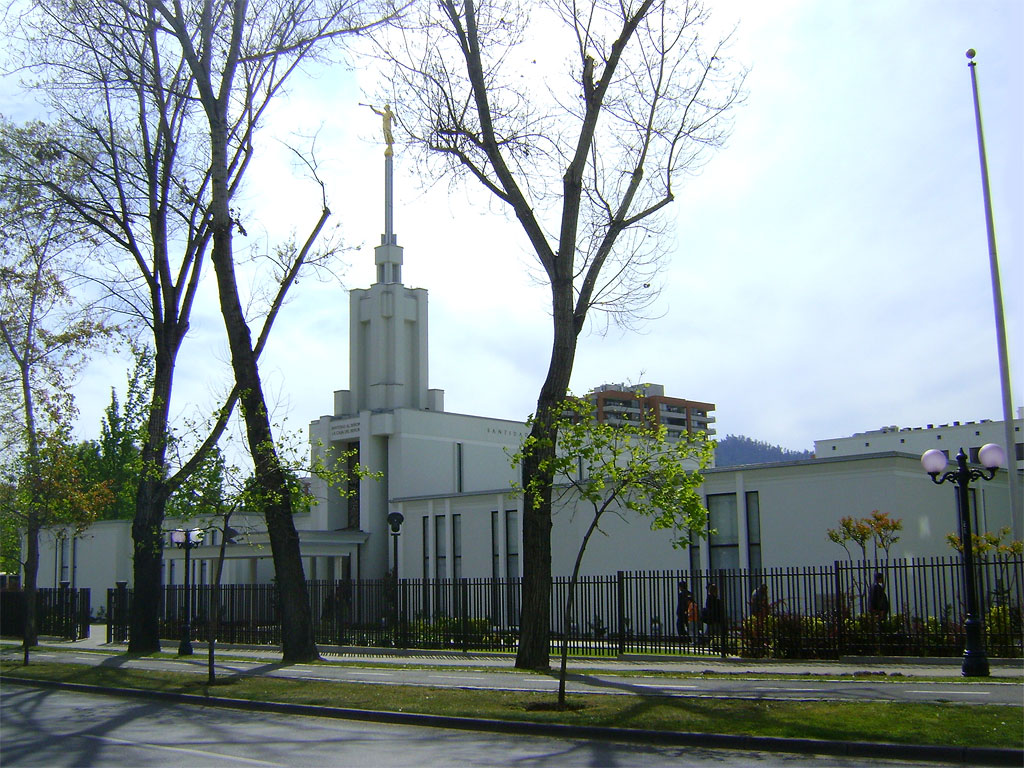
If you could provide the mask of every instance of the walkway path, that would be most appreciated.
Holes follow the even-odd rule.
[[[681,673],[759,674],[776,675],[818,675],[832,677],[883,675],[894,678],[939,677],[962,679],[959,658],[928,658],[880,657],[846,658],[836,661],[781,661],[712,656],[665,656],[586,657],[569,657],[569,670]],[[323,661],[352,662],[367,664],[514,669],[514,654],[448,651],[425,651],[319,646]],[[51,640],[42,641],[43,646],[100,650],[123,653],[127,644],[106,644],[104,625],[94,625],[89,638],[74,642]],[[217,651],[239,658],[250,658],[267,661],[280,661],[280,649],[263,646],[237,646],[218,644]],[[1024,681],[1024,659],[990,659],[990,679],[1004,681]],[[197,642],[192,644],[197,656],[206,654],[206,643]],[[166,652],[176,653],[177,643],[165,640],[163,647]],[[17,640],[0,640],[0,648],[19,644]],[[552,657],[552,669],[557,669],[558,660]]]

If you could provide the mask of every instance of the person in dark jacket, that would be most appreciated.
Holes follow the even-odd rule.
[[[880,620],[888,615],[890,608],[888,599],[883,581],[883,574],[876,571],[874,583],[870,589],[869,596],[868,606],[871,613],[875,618]]]
[[[868,610],[874,626],[875,636],[875,653],[882,653],[884,648],[883,625],[884,620],[889,614],[890,606],[884,584],[882,572],[875,572],[874,582],[870,588],[868,596]]]
[[[716,648],[715,639],[719,640],[717,647],[724,655],[725,651],[724,645],[725,617],[724,605],[718,594],[717,584],[711,583],[707,589],[707,596],[701,618],[706,627],[710,645],[712,650]]]

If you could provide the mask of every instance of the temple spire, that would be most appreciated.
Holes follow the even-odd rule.
[[[377,114],[381,116],[385,145],[385,184],[384,217],[385,230],[381,238],[381,245],[375,249],[375,261],[377,268],[377,283],[401,283],[402,250],[397,244],[397,238],[394,231],[393,208],[393,142],[392,123],[394,115],[389,104],[385,104],[383,111],[371,105],[367,105]]]

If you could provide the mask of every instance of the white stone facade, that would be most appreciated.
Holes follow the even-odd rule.
[[[324,459],[358,448],[358,461],[381,479],[363,478],[351,498],[313,477],[309,485],[316,502],[310,511],[296,515],[306,575],[309,579],[380,578],[393,569],[396,543],[400,578],[521,576],[522,570],[522,499],[511,493],[516,474],[509,461],[528,429],[520,422],[445,412],[443,391],[428,388],[427,291],[401,285],[402,250],[390,230],[375,251],[378,282],[350,294],[350,389],[335,392],[333,413],[311,421],[309,432],[312,457]],[[956,504],[951,486],[937,487],[923,471],[917,458],[926,448],[1001,442],[1001,422],[985,422],[922,430],[883,430],[816,442],[816,459],[708,470],[703,490],[716,534],[689,549],[673,547],[669,533],[651,531],[646,521],[609,515],[583,560],[583,574],[609,574],[619,570],[652,570],[715,567],[779,567],[824,564],[847,556],[826,534],[844,516],[867,517],[875,508],[903,520],[904,529],[892,557],[951,555],[944,536],[956,529]],[[130,520],[98,523],[79,537],[43,535],[39,586],[71,582],[73,586],[93,588],[95,605],[107,589],[132,578]],[[223,583],[267,583],[274,579],[270,548],[261,520],[237,516],[230,524],[242,533],[228,548]],[[552,574],[569,575],[587,521],[585,510],[555,509],[552,536]],[[977,529],[994,531],[1010,523],[1006,471],[990,483],[976,483]],[[215,532],[190,553],[192,583],[210,583],[220,543]],[[168,546],[164,551],[164,582],[183,583],[184,551]],[[405,518],[396,542],[387,516],[397,512]],[[704,429],[713,421],[703,409]]]

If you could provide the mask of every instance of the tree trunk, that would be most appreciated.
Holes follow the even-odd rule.
[[[535,505],[527,493],[524,508],[523,531],[523,571],[520,637],[515,666],[521,669],[547,670],[550,666],[551,533],[552,528],[551,489],[554,478],[552,470],[543,470],[545,458],[553,455],[557,438],[557,429],[551,425],[549,416],[559,408],[567,393],[575,355],[578,330],[573,314],[572,285],[571,278],[553,281],[553,344],[547,377],[541,390],[531,436],[537,438],[535,449],[528,454],[523,465],[523,487],[540,487],[540,497]]]
[[[136,515],[132,528],[134,548],[133,574],[134,578],[131,608],[128,654],[145,655],[161,652],[159,624],[162,601],[162,552],[163,544],[162,525],[164,504],[156,506],[155,481],[143,480],[137,493]]]
[[[274,559],[282,626],[282,651],[283,661],[291,663],[314,661],[319,658],[314,636],[314,628],[301,558],[299,539],[292,517],[290,497],[286,496],[283,503],[275,503],[267,506],[265,513]],[[276,474],[280,480],[276,484],[279,489],[286,488],[283,482],[284,476],[278,466]]]
[[[223,113],[210,108],[208,114],[211,130],[211,211],[213,222],[213,246],[211,258],[216,273],[220,306],[228,338],[235,381],[241,393],[240,401],[250,450],[254,463],[255,480],[259,489],[271,545],[281,612],[283,661],[292,663],[319,660],[301,557],[299,538],[292,515],[291,491],[276,448],[251,337],[240,302],[233,261],[232,231],[234,224],[229,205],[230,194],[227,183],[227,131]]]
[[[519,669],[548,670],[550,662],[549,632],[550,628],[551,559],[551,486],[538,466],[543,457],[535,451],[526,456],[523,468],[523,484],[525,489],[536,477],[541,484],[540,499],[535,503],[530,493],[524,494],[523,539],[523,572],[521,604],[520,636],[515,665]],[[530,434],[540,439],[551,430],[537,419]]]
[[[142,473],[136,493],[136,506],[132,529],[134,549],[133,572],[133,594],[130,612],[129,653],[143,655],[161,652],[159,626],[163,594],[162,574],[163,526],[168,493],[165,482],[167,426],[175,360],[182,336],[177,323],[164,321],[159,324],[154,336],[155,348],[153,392],[146,427],[146,439],[141,451]]]
[[[29,665],[30,649],[38,644],[37,618],[38,571],[39,559],[39,539],[40,529],[38,525],[30,525],[26,533],[26,558],[24,566],[24,583],[23,587],[25,602],[23,645],[23,665]]]
[[[318,660],[319,656],[314,640],[314,631],[301,558],[299,535],[294,525],[290,487],[276,449],[254,354],[248,342],[249,333],[237,301],[231,302],[222,289],[222,309],[231,340],[232,359],[237,383],[243,391],[242,407],[248,442],[254,461],[254,474],[259,491],[271,546],[281,612],[283,661],[292,663]],[[213,259],[220,284],[233,279],[233,265],[222,263],[215,243]]]

